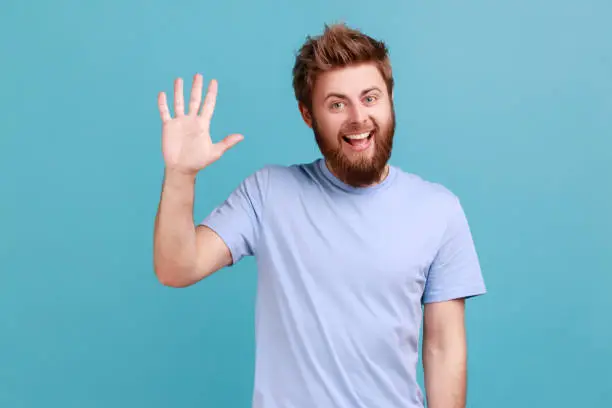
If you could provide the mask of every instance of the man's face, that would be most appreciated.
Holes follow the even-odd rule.
[[[302,107],[302,113],[307,124],[312,127],[319,147],[332,171],[347,184],[357,187],[370,185],[381,180],[391,154],[395,125],[395,118],[393,104],[382,75],[374,64],[361,64],[325,72],[317,78],[313,92],[311,113]]]

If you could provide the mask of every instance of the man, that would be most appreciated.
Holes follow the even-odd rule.
[[[426,396],[430,408],[464,408],[466,397],[466,336],[464,322],[464,299],[486,292],[468,224],[459,201],[448,189],[388,164],[394,135],[393,78],[386,45],[344,25],[326,26],[321,36],[308,38],[295,59],[293,87],[304,122],[311,127],[323,157],[311,163],[288,166],[266,166],[247,177],[233,193],[196,227],[193,222],[194,186],[196,175],[244,138],[237,133],[213,144],[208,128],[216,99],[216,81],[211,82],[201,109],[202,77],[195,75],[187,112],[183,105],[183,83],[177,78],[174,93],[175,118],[171,118],[164,93],[160,93],[158,103],[163,124],[162,145],[166,168],[163,189],[155,227],[154,258],[156,275],[164,285],[179,287],[191,285],[246,256],[256,256],[258,272],[256,321],[256,365],[253,408],[410,408],[423,407],[424,398],[416,379],[419,330],[423,321],[423,361]]]

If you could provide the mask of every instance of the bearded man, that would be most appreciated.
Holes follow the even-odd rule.
[[[237,133],[213,144],[209,131],[218,85],[213,79],[202,104],[203,76],[194,77],[187,112],[184,107],[182,79],[175,80],[173,118],[170,114],[163,91],[158,100],[162,124],[162,148],[166,167],[163,188],[155,225],[154,254],[155,274],[163,284],[174,287],[187,287],[249,255],[257,261],[256,346],[255,379],[252,402],[253,408],[422,408],[426,397],[429,408],[465,407],[467,359],[464,317],[465,299],[487,292],[472,237],[460,200],[449,189],[389,164],[395,132],[394,81],[386,44],[342,23],[326,27],[321,36],[309,37],[297,54],[293,71],[293,85],[298,107],[305,124],[311,128],[322,155],[312,162],[288,166],[268,165],[250,175],[198,225],[193,224],[194,186],[196,175],[244,138]],[[417,383],[418,342],[422,322],[425,396]]]

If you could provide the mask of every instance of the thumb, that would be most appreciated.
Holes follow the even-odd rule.
[[[223,154],[232,147],[244,139],[244,136],[240,134],[231,134],[220,141],[215,145],[217,152],[219,156]]]

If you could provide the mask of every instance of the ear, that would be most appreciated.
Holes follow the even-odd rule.
[[[312,116],[308,108],[301,102],[299,102],[298,105],[301,115],[304,121],[308,127],[312,128]]]

